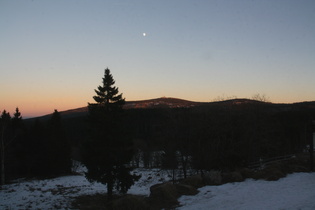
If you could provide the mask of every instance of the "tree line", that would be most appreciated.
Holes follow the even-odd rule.
[[[55,110],[48,121],[42,122],[37,118],[32,125],[27,125],[18,108],[16,110],[12,117],[9,112],[3,110],[0,118],[1,154],[1,183],[2,185],[7,181],[18,178],[25,177],[50,177],[69,173],[71,170],[71,154],[70,145],[68,142],[65,130],[63,128],[59,111]]]
[[[312,130],[310,123],[315,117],[315,109],[312,105],[290,107],[284,106],[276,106],[265,101],[251,100],[233,104],[233,100],[185,108],[123,109],[125,100],[115,85],[115,80],[107,67],[102,78],[102,84],[95,89],[94,102],[88,104],[88,115],[62,120],[60,114],[56,109],[49,120],[42,122],[38,119],[31,125],[26,126],[18,109],[12,118],[8,112],[3,111],[0,119],[1,133],[1,164],[2,179],[8,180],[19,177],[49,176],[69,173],[71,169],[71,158],[79,159],[87,168],[86,177],[91,182],[96,181],[107,185],[108,199],[111,199],[115,188],[123,194],[140,178],[132,174],[133,167],[158,167],[175,171],[181,170],[185,178],[188,174],[188,169],[194,169],[199,171],[216,169],[223,170],[233,170],[239,167],[245,167],[261,158],[265,158],[297,153],[303,151],[311,138]],[[79,154],[71,153],[71,148],[78,148]]]
[[[133,140],[127,129],[123,126],[124,116],[122,107],[125,102],[125,100],[114,85],[115,81],[108,68],[104,72],[102,84],[95,89],[94,103],[88,103],[88,109],[89,113],[86,119],[87,123],[84,129],[88,131],[84,139],[79,143],[81,156],[80,159],[87,169],[86,178],[91,182],[96,181],[107,185],[107,189],[108,199],[111,200],[114,188],[125,194],[128,190],[140,177],[131,173],[132,169],[129,164],[134,154]],[[43,123],[37,118],[32,126],[25,126],[21,114],[17,108],[13,118],[4,110],[0,118],[1,136],[1,185],[10,180],[21,177],[48,177],[71,173],[71,141],[62,123],[60,114],[56,109],[49,120]]]
[[[312,133],[311,123],[315,116],[315,112],[314,108],[308,109],[304,107],[299,108],[286,108],[276,107],[271,104],[255,101],[246,104],[220,103],[211,105],[188,108],[162,109],[139,109],[129,110],[130,118],[129,124],[133,126],[132,130],[136,145],[142,159],[145,167],[154,167],[183,168],[183,174],[188,164],[192,169],[205,170],[217,169],[222,170],[233,170],[238,167],[245,167],[257,161],[261,158],[267,158],[303,152],[310,141]],[[156,158],[156,151],[162,151],[161,158]]]

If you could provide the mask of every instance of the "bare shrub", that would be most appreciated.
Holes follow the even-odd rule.
[[[195,188],[199,188],[204,186],[204,182],[202,177],[200,176],[202,175],[196,175],[188,177],[187,178],[180,181],[181,184],[189,185],[195,187]]]
[[[175,186],[179,195],[196,195],[198,192],[198,190],[192,186],[190,185],[180,184],[176,184]]]
[[[275,181],[286,176],[286,174],[281,171],[281,169],[274,167],[268,167],[264,169],[256,172],[254,178],[257,179],[264,179],[268,181]]]
[[[244,181],[244,179],[242,175],[239,171],[232,171],[234,172],[224,173],[223,176],[223,181],[224,183],[235,182],[240,182]]]
[[[248,168],[241,168],[239,171],[243,177],[245,179],[250,178],[254,178],[255,176],[255,172],[252,170]]]
[[[205,185],[218,185],[222,184],[222,179],[221,172],[219,171],[213,170],[209,172],[208,172],[203,175],[203,181]]]

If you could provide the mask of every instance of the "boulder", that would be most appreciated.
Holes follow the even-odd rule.
[[[166,183],[154,185],[150,187],[150,192],[149,201],[152,206],[157,206],[158,208],[162,208],[175,206],[179,204],[178,203],[177,199],[179,196],[176,186],[169,182],[166,182]]]

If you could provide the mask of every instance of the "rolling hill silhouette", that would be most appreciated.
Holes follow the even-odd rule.
[[[258,104],[263,105],[273,111],[288,111],[306,109],[315,109],[315,101],[307,102],[301,102],[289,104],[280,104],[274,103],[264,102],[248,99],[232,99],[223,101],[207,102],[198,102],[181,99],[169,97],[163,97],[159,98],[153,99],[134,101],[126,101],[125,106],[124,104],[124,109],[147,109],[170,108],[185,108],[202,107],[219,106],[240,105],[238,106],[246,105],[248,106]],[[88,106],[63,111],[59,111],[63,119],[75,117],[83,116],[87,115],[88,111]],[[51,114],[38,117],[34,118],[39,118],[43,120],[50,118]]]

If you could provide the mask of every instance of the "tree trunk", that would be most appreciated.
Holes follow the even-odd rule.
[[[107,199],[108,201],[112,201],[113,195],[113,189],[112,184],[108,183],[107,186]]]
[[[310,139],[310,150],[309,148],[310,156],[310,170],[311,172],[314,171],[314,146],[315,132],[314,132]]]
[[[186,157],[181,153],[182,164],[182,168],[184,176],[184,179],[188,178],[187,177],[187,164],[188,158]]]
[[[113,178],[110,174],[109,177],[110,177],[108,182],[107,185],[107,199],[108,201],[112,201],[113,197],[113,180],[112,180]]]

